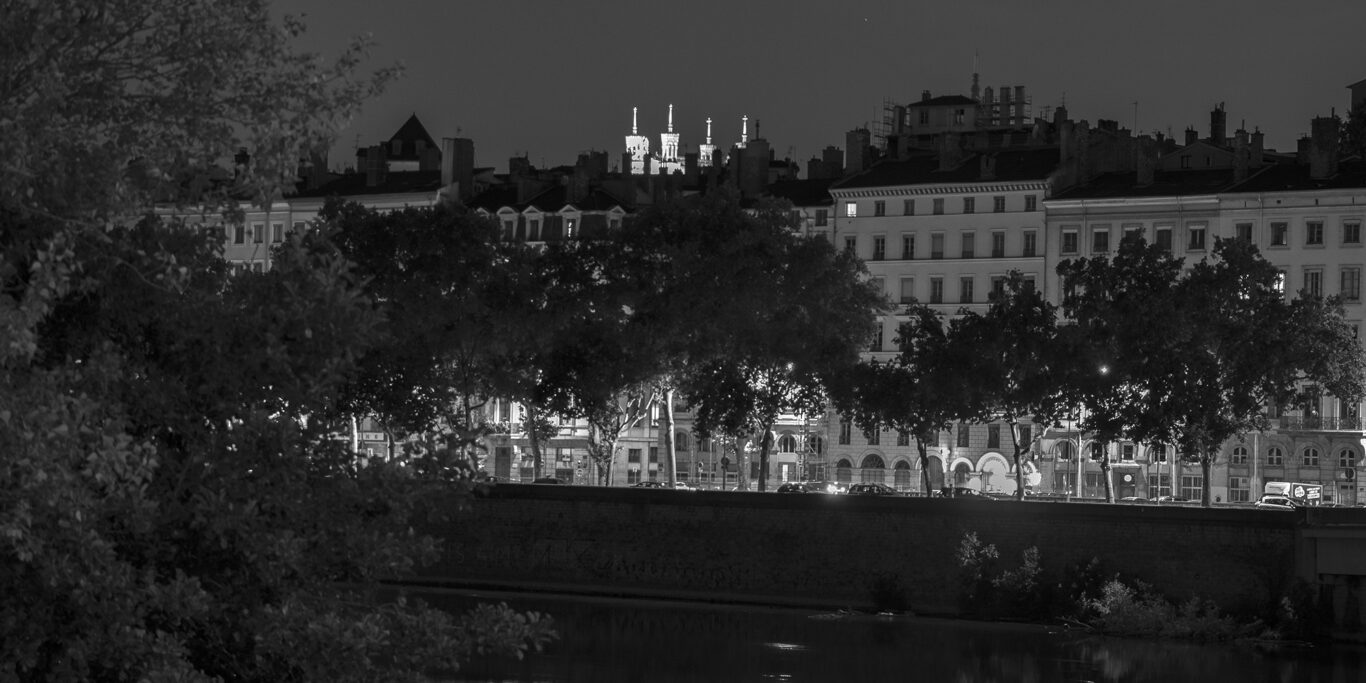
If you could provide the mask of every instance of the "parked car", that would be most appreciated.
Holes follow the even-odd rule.
[[[1182,503],[1195,502],[1190,499],[1182,497],[1169,496],[1161,496],[1150,498],[1151,502],[1164,503]]]
[[[666,482],[649,480],[651,481],[641,481],[636,483],[631,486],[633,488],[645,488],[662,489],[669,488]]]
[[[1125,496],[1117,501],[1121,503],[1138,504],[1146,504],[1152,502],[1150,499],[1137,496]]]
[[[873,483],[858,483],[848,486],[847,495],[853,496],[857,495],[866,496],[896,496],[901,495],[896,490],[883,484]]]
[[[993,500],[988,495],[979,490],[960,486],[944,487],[940,492],[940,497],[951,498],[969,498],[977,500]]]
[[[818,493],[835,494],[844,492],[843,488],[832,482],[820,481],[803,481],[801,482],[789,482],[779,485],[775,491],[779,493]]]
[[[1262,496],[1259,500],[1254,503],[1254,506],[1259,509],[1288,510],[1294,510],[1300,507],[1296,502],[1284,496],[1267,494]]]

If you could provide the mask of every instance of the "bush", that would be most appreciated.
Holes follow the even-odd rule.
[[[1135,581],[1131,585],[1115,577],[1104,584],[1099,594],[1094,597],[1084,597],[1080,605],[1081,618],[1102,633],[1113,635],[1154,638],[1175,638],[1200,641],[1223,641],[1254,635],[1260,632],[1262,623],[1240,624],[1228,615],[1223,615],[1213,602],[1193,598],[1179,605],[1174,604],[1153,590],[1149,585]]]

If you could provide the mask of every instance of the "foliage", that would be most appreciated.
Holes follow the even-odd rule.
[[[823,410],[828,379],[853,365],[874,329],[875,316],[883,310],[881,295],[860,279],[864,272],[858,260],[818,238],[801,237],[792,229],[785,206],[763,205],[747,211],[734,193],[722,192],[665,203],[647,211],[626,231],[631,252],[648,255],[654,289],[640,303],[639,315],[662,334],[660,354],[669,379],[695,409],[695,428],[700,434],[755,435],[760,443],[760,489],[764,489],[772,427],[780,413],[816,414]]]
[[[1192,598],[1181,604],[1174,604],[1153,591],[1151,587],[1141,582],[1130,585],[1116,578],[1105,583],[1098,595],[1085,597],[1082,602],[1080,618],[1100,632],[1109,635],[1219,642],[1258,635],[1262,628],[1260,621],[1242,625],[1236,620],[1221,613],[1217,606],[1210,602]]]
[[[361,46],[330,67],[289,49],[297,24],[276,27],[262,1],[4,2],[0,14],[8,38],[0,48],[0,152],[0,442],[0,591],[7,599],[0,623],[0,678],[23,680],[262,680],[414,678],[452,662],[477,635],[517,648],[538,646],[548,634],[543,620],[470,621],[479,634],[420,604],[381,599],[373,590],[379,581],[404,575],[437,555],[433,539],[412,533],[417,513],[472,490],[471,469],[448,444],[414,443],[394,461],[360,459],[333,436],[350,414],[337,397],[357,375],[357,362],[383,338],[382,317],[347,259],[294,242],[282,246],[270,273],[228,277],[215,240],[183,224],[131,218],[153,199],[214,204],[240,196],[270,196],[314,143],[324,143],[373,85],[352,75]],[[215,175],[211,167],[245,145],[254,160],[233,174]]]
[[[1249,244],[1236,240],[1217,240],[1213,255],[1182,272],[1182,261],[1141,240],[1125,240],[1116,256],[1064,262],[1058,267],[1068,293],[1063,310],[1076,324],[1072,354],[1080,359],[1071,381],[1088,413],[1082,425],[1106,442],[1121,435],[1148,444],[1173,444],[1204,468],[1203,502],[1209,505],[1209,469],[1221,445],[1233,435],[1267,427],[1266,405],[1286,406],[1305,383],[1316,384],[1342,399],[1355,402],[1363,393],[1364,370],[1360,348],[1338,302],[1305,295],[1288,302],[1281,290],[1281,274]],[[1094,373],[1089,364],[1104,365],[1105,373]]]
[[[1031,445],[1023,440],[1022,427],[1030,424],[1035,435],[1068,412],[1065,373],[1059,370],[1072,360],[1058,341],[1057,309],[1028,281],[1017,271],[1013,271],[993,297],[984,315],[965,310],[951,327],[948,343],[954,348],[955,357],[961,359],[959,379],[968,394],[963,417],[984,423],[999,421],[1006,423],[1010,430],[1013,464],[1017,477],[1016,498],[1023,500],[1027,486],[1022,455]]]
[[[1355,156],[1360,160],[1366,161],[1366,100],[1350,109],[1340,131],[1339,154],[1343,157]]]
[[[982,616],[1013,618],[1043,618],[1054,608],[1051,587],[1044,581],[1038,548],[1030,546],[1022,552],[1020,566],[1012,568],[999,569],[999,553],[995,545],[982,543],[974,532],[967,532],[960,542],[955,557],[960,569],[960,603],[967,612]]]

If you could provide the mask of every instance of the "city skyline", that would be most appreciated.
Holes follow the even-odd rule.
[[[572,163],[580,151],[603,150],[618,164],[637,107],[640,131],[658,141],[672,104],[684,151],[696,151],[711,117],[714,141],[724,150],[739,140],[742,115],[749,116],[750,135],[768,138],[777,156],[804,162],[829,144],[843,148],[845,131],[877,122],[885,101],[911,103],[927,89],[935,95],[969,94],[974,67],[984,87],[1024,85],[1036,116],[1065,102],[1073,119],[1111,119],[1138,132],[1180,135],[1188,125],[1207,135],[1210,109],[1224,102],[1230,129],[1263,130],[1268,148],[1291,152],[1314,116],[1346,113],[1349,84],[1366,77],[1366,46],[1352,34],[1366,22],[1366,4],[1349,0],[1315,1],[1312,11],[1269,3],[1210,2],[1193,5],[1167,0],[1097,10],[1094,3],[1060,0],[1042,6],[972,2],[926,8],[857,0],[830,7],[812,2],[641,4],[611,0],[582,5],[521,2],[467,3],[409,0],[385,6],[354,0],[280,0],[275,11],[303,16],[308,29],[299,48],[334,56],[350,36],[369,32],[374,38],[370,69],[402,61],[407,72],[343,131],[331,156],[333,166],[349,163],[354,146],[379,143],[415,112],[436,138],[460,135],[475,140],[477,165],[505,170],[509,156],[525,155],[538,167]]]

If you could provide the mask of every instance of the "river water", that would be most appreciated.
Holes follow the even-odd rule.
[[[1354,646],[1315,647],[1248,644],[1216,645],[1109,638],[1054,627],[913,617],[825,613],[807,610],[524,594],[440,592],[422,594],[423,600],[450,610],[463,610],[477,601],[506,602],[515,608],[552,614],[561,637],[545,651],[522,660],[482,658],[468,663],[452,681],[583,682],[877,681],[1166,683],[1235,681],[1257,683],[1360,683],[1366,680],[1366,649]]]

